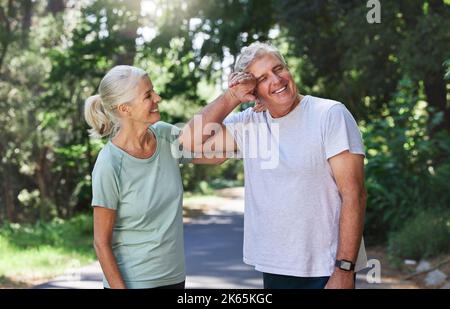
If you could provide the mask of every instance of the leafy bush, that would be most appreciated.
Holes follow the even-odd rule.
[[[183,165],[181,171],[184,189],[191,192],[206,194],[211,194],[213,189],[217,189],[227,187],[239,185],[243,185],[243,164],[242,160],[230,159],[221,165],[216,166],[187,164]]]
[[[421,100],[419,94],[415,94],[414,85],[406,79],[400,83],[397,94],[393,101],[388,103],[383,118],[374,119],[368,124],[362,127],[367,150],[366,183],[368,194],[365,234],[370,243],[384,243],[387,239],[389,231],[396,231],[402,228],[405,221],[424,211],[443,212],[450,204],[450,184],[448,180],[450,176],[450,138],[447,132],[438,132],[431,136],[429,123],[437,125],[441,119],[429,119],[426,102]]]
[[[443,214],[434,212],[423,212],[419,213],[414,217],[406,221],[401,229],[390,234],[388,244],[388,254],[393,259],[403,259],[407,258],[414,259],[428,258],[443,253],[450,253],[450,210]]]
[[[92,216],[80,215],[69,220],[55,219],[48,222],[39,222],[32,224],[4,223],[0,225],[0,284],[14,285],[18,282],[40,279],[48,279],[62,274],[67,270],[80,267],[95,260],[95,254],[92,244]]]
[[[67,220],[56,218],[48,222],[39,221],[34,224],[5,223],[0,228],[0,235],[8,240],[9,244],[15,247],[24,249],[28,248],[48,245],[49,246],[59,247],[68,250],[79,250],[85,252],[93,252],[92,246],[93,224],[92,215],[79,215]]]

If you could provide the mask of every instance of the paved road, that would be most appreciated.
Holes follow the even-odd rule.
[[[203,215],[191,220],[185,224],[185,242],[187,278],[186,283],[186,288],[262,288],[262,282],[260,274],[242,262],[243,224],[243,204],[241,196],[236,198],[217,199],[214,207],[202,211]],[[39,289],[64,288],[86,288],[91,289],[102,288],[100,264],[96,263],[68,273],[53,280],[35,287]],[[204,208],[201,203],[196,206],[194,202],[193,208],[199,207]]]
[[[262,279],[260,274],[242,262],[243,224],[243,189],[225,192],[224,197],[215,198],[211,201],[201,201],[190,205],[191,209],[201,210],[203,214],[188,221],[185,225],[185,241],[187,278],[186,283],[186,288],[215,288],[219,289],[236,288],[250,289],[255,288],[262,288]],[[102,288],[101,277],[101,270],[98,262],[87,266],[34,288],[52,288]],[[388,288],[403,287],[393,282],[388,281],[381,284],[368,284],[365,279],[365,275],[358,275],[357,288]]]

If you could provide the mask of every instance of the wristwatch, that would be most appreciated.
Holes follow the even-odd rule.
[[[355,268],[355,264],[350,261],[346,260],[336,260],[335,266],[342,270],[347,271],[353,271]]]

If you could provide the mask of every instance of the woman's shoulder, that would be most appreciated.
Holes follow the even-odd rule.
[[[120,152],[116,151],[110,141],[105,144],[105,145],[100,151],[97,157],[94,168],[94,172],[98,172],[118,175],[121,167],[123,156]]]
[[[176,126],[173,125],[162,121],[159,121],[151,126],[151,127],[157,135],[161,138],[166,140],[170,142],[173,142],[179,135],[181,131],[181,129]]]

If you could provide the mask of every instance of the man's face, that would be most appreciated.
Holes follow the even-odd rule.
[[[267,53],[258,58],[248,67],[246,71],[253,74],[257,80],[257,84],[255,89],[256,95],[261,102],[262,103],[266,104],[269,110],[274,117],[280,117],[285,115],[290,112],[295,105],[298,97],[298,91],[292,76],[287,68],[280,59],[271,53]]]

